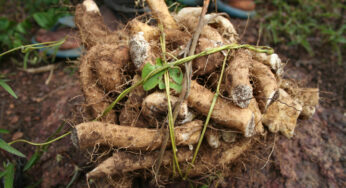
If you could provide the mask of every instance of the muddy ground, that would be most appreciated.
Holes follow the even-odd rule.
[[[300,121],[293,138],[289,140],[281,135],[271,135],[257,143],[255,147],[241,157],[237,162],[230,166],[234,173],[230,177],[225,177],[220,187],[346,187],[346,152],[346,144],[345,77],[345,69],[346,63],[339,65],[330,57],[325,49],[321,48],[317,56],[309,57],[303,49],[282,45],[273,47],[286,63],[286,77],[293,78],[306,86],[319,87],[321,91],[321,101],[314,116],[308,121]],[[19,97],[15,99],[0,88],[0,128],[8,129],[12,135],[0,135],[7,141],[20,138],[42,143],[48,137],[64,122],[65,126],[63,133],[75,124],[83,121],[82,113],[84,100],[78,78],[77,67],[60,60],[56,62],[60,65],[54,74],[49,84],[45,86],[45,81],[50,73],[29,74],[17,69],[7,56],[0,65],[0,73],[8,75],[9,83]],[[81,153],[72,146],[69,136],[52,144],[33,168],[26,172],[16,174],[16,186],[21,187],[38,183],[38,187],[64,187],[73,179],[72,187],[86,187],[85,173],[93,167],[88,163],[90,160],[87,152]],[[245,32],[246,21],[236,19],[232,21],[240,34],[244,33],[241,41],[252,44],[256,44],[258,37],[258,23],[256,19],[250,20]],[[25,144],[18,143],[13,145],[29,157],[35,152],[35,147]],[[0,163],[6,158],[16,161],[18,168],[24,166],[26,162],[0,150]],[[136,184],[137,187],[147,187],[145,181]],[[180,181],[179,186],[189,185]],[[176,183],[170,187],[177,187]]]

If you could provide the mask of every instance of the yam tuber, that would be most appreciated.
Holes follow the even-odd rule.
[[[262,113],[264,113],[270,104],[274,102],[279,96],[278,88],[278,84],[274,74],[271,72],[270,68],[263,64],[256,61],[252,61],[250,70],[251,72],[252,79],[254,80],[254,86],[255,96]]]
[[[223,125],[227,127],[236,129],[241,131],[245,137],[251,137],[254,133],[255,122],[254,121],[254,113],[249,109],[242,109],[233,105],[233,104],[221,98],[218,98],[213,111],[211,118],[217,123]],[[214,95],[212,92],[200,85],[194,80],[191,83],[190,93],[187,99],[189,106],[205,116],[208,114]]]
[[[156,92],[149,95],[143,100],[142,107],[142,113],[149,122],[154,124],[158,122],[156,121],[162,122],[166,116],[168,111],[167,108],[168,110],[167,98],[165,93]],[[178,122],[182,123],[186,123],[192,121],[195,116],[191,111],[189,111],[188,107],[186,102],[183,102],[180,107],[180,110],[177,117]],[[178,98],[173,96],[170,96],[172,106],[176,105],[175,104],[178,100]]]
[[[74,132],[72,136],[74,141],[75,146],[81,149],[94,146],[98,144],[112,146],[110,147],[115,147],[133,149],[147,151],[154,150],[161,146],[162,140],[164,135],[159,131],[155,129],[142,128],[136,127],[123,126],[112,124],[93,121],[94,122],[81,123],[75,127]],[[176,145],[189,145],[197,143],[198,139],[199,139],[202,126],[202,121],[196,120],[175,128],[175,137]]]
[[[230,61],[228,66],[225,71],[225,82],[226,90],[233,103],[237,106],[241,108],[246,108],[250,105],[250,101],[253,97],[253,90],[249,78],[249,68],[251,60],[250,51],[241,49],[235,53],[234,58]]]
[[[279,131],[284,135],[289,138],[293,137],[295,126],[296,128],[297,119],[299,115],[302,110],[302,108],[300,104],[289,96],[283,89],[279,89],[280,96],[279,97],[277,101],[273,102],[274,103],[270,106],[269,106],[266,112],[263,116],[262,123],[268,127],[270,131],[275,133]]]

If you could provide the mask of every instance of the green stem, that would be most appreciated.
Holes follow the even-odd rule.
[[[47,142],[41,143],[36,143],[32,142],[22,139],[15,140],[7,144],[11,145],[18,142],[23,142],[31,145],[38,146],[42,146],[50,144],[65,137],[65,136],[69,136],[67,135],[71,134],[71,131],[68,132],[54,139]]]
[[[219,94],[221,82],[222,82],[224,72],[226,63],[230,49],[229,49],[226,56],[225,57],[223,63],[220,77],[218,83],[217,88],[212,101],[207,117],[205,122],[196,148],[194,153],[192,161],[189,164],[187,168],[186,173],[184,177],[184,179],[186,179],[190,170],[194,163],[197,157],[197,155],[204,137],[205,133],[209,123],[210,118],[214,108]]]
[[[175,164],[174,167],[176,167],[180,176],[182,177],[182,172],[180,168],[176,153],[177,149],[176,148],[175,140],[174,127],[174,123],[172,109],[170,97],[170,80],[168,71],[166,70],[164,77],[166,91],[168,108],[168,122],[169,130],[171,141],[173,153],[173,163]],[[161,33],[160,40],[162,51],[163,61],[163,65],[167,65],[166,58],[166,50],[165,37],[165,33],[163,32],[163,28],[161,24],[160,27]]]
[[[99,116],[94,120],[98,120],[102,117],[105,116],[108,112],[112,110],[115,105],[120,101],[129,93],[138,86],[143,84],[146,81],[158,73],[178,65],[191,61],[196,58],[208,55],[225,50],[237,49],[242,48],[246,48],[256,52],[263,53],[271,54],[275,52],[272,48],[265,46],[254,46],[247,44],[239,45],[241,44],[229,44],[220,47],[209,49],[197,54],[180,59],[171,63],[166,64],[161,67],[158,68],[149,73],[145,78],[126,89],[116,98],[116,100],[111,103],[100,116]]]
[[[64,43],[65,42],[65,38],[63,39],[58,41],[42,42],[44,43],[31,44],[17,47],[9,50],[0,54],[0,57],[10,53],[17,50],[22,50],[23,53],[25,53],[29,50],[34,49],[38,49],[51,47],[58,46]],[[42,45],[46,45],[47,46],[42,46]]]

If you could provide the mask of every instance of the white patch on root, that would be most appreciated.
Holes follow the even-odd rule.
[[[149,55],[150,47],[149,43],[145,40],[143,32],[138,32],[138,33],[132,36],[129,42],[130,52],[131,57],[132,61],[138,70],[141,66],[142,66],[143,62],[144,64]]]
[[[250,102],[253,97],[253,89],[251,86],[245,85],[239,85],[235,87],[234,87],[231,92],[231,96],[232,102],[236,105],[241,108],[247,108]]]
[[[92,0],[85,0],[83,3],[83,4],[85,7],[87,12],[100,12],[100,11],[96,3]]]
[[[265,109],[267,109],[269,105],[273,103],[273,102],[279,98],[279,91],[276,91],[272,92],[272,93],[267,100],[265,107]]]
[[[222,131],[222,139],[227,143],[234,143],[236,140],[237,133],[233,132]]]
[[[220,144],[219,138],[217,134],[209,134],[211,135],[207,135],[207,141],[209,145],[209,146],[215,149],[219,147],[221,143]]]
[[[252,112],[252,116],[251,119],[248,124],[245,130],[244,136],[246,137],[250,137],[254,134],[255,122],[254,118],[254,114]]]

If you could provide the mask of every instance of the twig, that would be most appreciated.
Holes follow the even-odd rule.
[[[59,66],[56,64],[51,64],[49,65],[43,66],[36,68],[29,68],[25,69],[19,68],[20,70],[28,73],[33,73],[31,74],[46,72],[51,71],[57,68]]]

